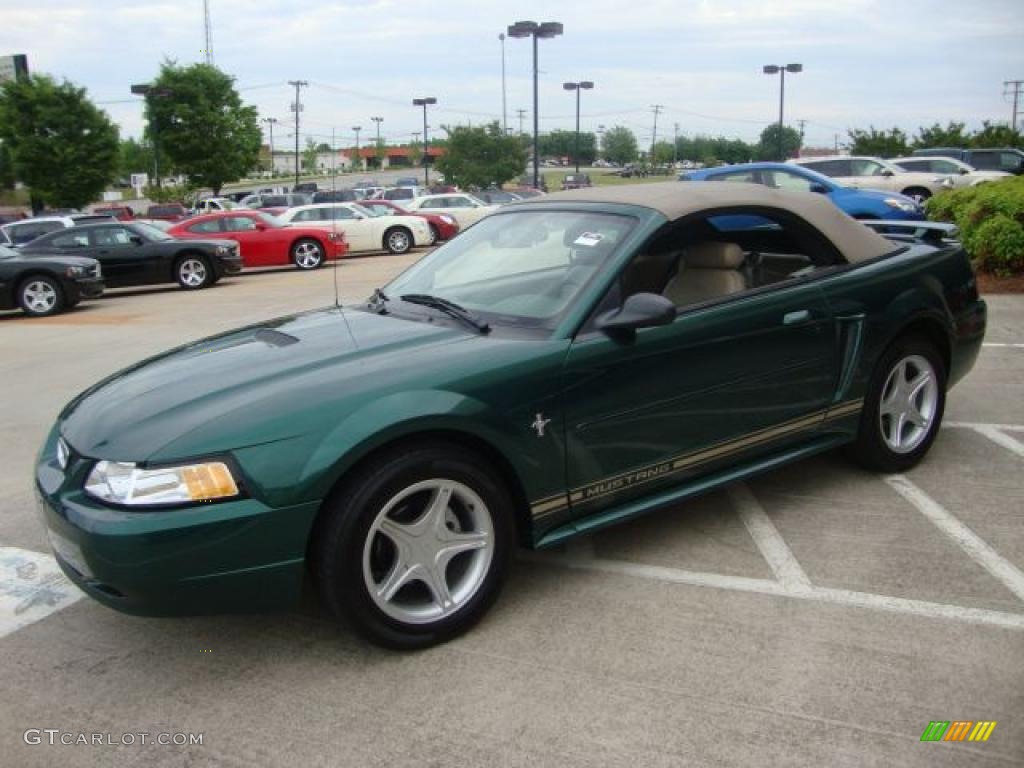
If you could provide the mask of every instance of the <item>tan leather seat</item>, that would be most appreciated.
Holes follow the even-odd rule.
[[[744,252],[736,243],[706,241],[687,248],[682,257],[677,273],[664,288],[663,295],[677,306],[696,304],[746,290],[746,281],[739,269],[744,261]]]

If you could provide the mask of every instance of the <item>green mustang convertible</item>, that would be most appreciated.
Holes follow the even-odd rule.
[[[356,307],[333,307],[267,322],[181,347],[120,372],[81,394],[64,409],[41,450],[34,479],[55,557],[69,577],[98,602],[142,616],[248,611],[292,606],[310,582],[330,609],[375,642],[397,648],[419,648],[448,639],[475,623],[496,599],[515,546],[543,548],[842,444],[857,461],[881,471],[903,471],[921,459],[939,432],[947,390],[972,368],[984,336],[986,315],[968,259],[943,225],[911,225],[883,236],[848,217],[821,196],[742,184],[670,183],[565,192],[505,207],[430,254]]]

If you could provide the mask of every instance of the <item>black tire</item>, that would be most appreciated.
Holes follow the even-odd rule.
[[[325,260],[325,253],[322,244],[311,238],[303,238],[294,242],[291,248],[291,258],[296,267],[305,271],[315,270],[323,265]]]
[[[436,225],[431,223],[429,226],[431,237],[429,244],[430,246],[434,246],[439,242],[440,238],[440,232]]]
[[[412,233],[407,229],[403,227],[392,227],[385,232],[383,240],[383,244],[386,250],[393,254],[403,254],[408,252],[414,246],[414,241]]]
[[[906,471],[916,465],[928,451],[938,433],[944,412],[946,396],[947,373],[943,358],[932,342],[920,336],[910,335],[898,339],[890,345],[880,359],[873,374],[863,406],[857,437],[851,448],[852,457],[867,469],[889,473]],[[921,365],[914,366],[912,360],[924,360],[931,368],[935,383],[934,399],[929,408],[919,407],[917,412],[930,411],[926,427],[918,427],[924,432],[910,443],[913,449],[900,451],[894,449],[886,438],[886,431],[893,432],[893,417],[882,415],[883,396],[892,391],[892,377],[897,375],[897,366],[902,362],[908,362],[908,371],[921,371]],[[912,431],[916,425],[909,424]],[[924,392],[919,398],[928,394]]]
[[[387,451],[364,465],[327,500],[311,548],[320,594],[327,607],[373,643],[390,648],[408,650],[423,648],[447,641],[471,628],[486,612],[498,596],[506,574],[514,540],[513,512],[509,500],[509,493],[493,470],[473,453],[450,443],[431,441]],[[381,546],[392,540],[374,531],[388,504],[416,485],[434,481],[450,482],[471,490],[484,505],[480,513],[491,521],[489,561],[477,569],[476,586],[466,593],[464,602],[436,620],[409,622],[388,614],[370,592],[368,581],[375,583],[371,565]],[[412,578],[393,594],[398,599],[408,589],[405,599],[415,598],[418,590],[429,599],[431,593],[424,582]],[[466,573],[480,561],[457,559],[464,556],[476,558],[476,550],[455,555],[441,572],[446,585],[456,563],[469,563]],[[384,571],[397,571],[399,558],[395,555],[390,569],[384,561]],[[386,602],[401,612],[401,603],[388,598]],[[408,499],[398,512],[415,507]],[[414,520],[425,519],[427,514],[413,515]],[[445,530],[453,530],[447,519],[447,510]]]
[[[198,290],[208,287],[216,281],[213,269],[209,261],[205,256],[195,253],[185,253],[176,259],[174,265],[174,278],[181,288],[188,290]]]
[[[24,313],[32,317],[44,317],[54,315],[63,311],[66,306],[66,296],[59,282],[54,278],[44,275],[31,275],[23,280],[19,285],[17,291],[17,301]]]
[[[928,189],[915,187],[904,190],[900,193],[915,200],[920,204],[922,204],[932,197],[932,193]]]

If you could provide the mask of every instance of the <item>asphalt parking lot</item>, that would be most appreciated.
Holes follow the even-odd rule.
[[[925,462],[906,476],[882,477],[851,468],[838,453],[821,456],[571,544],[566,551],[522,555],[498,606],[469,635],[442,647],[406,656],[369,647],[321,615],[314,604],[280,615],[161,620],[123,616],[90,601],[52,576],[45,538],[32,506],[31,471],[34,454],[62,404],[97,379],[156,351],[228,328],[333,302],[335,277],[342,303],[362,298],[422,254],[355,258],[310,275],[289,269],[246,274],[195,294],[167,288],[114,291],[67,314],[40,320],[0,312],[0,676],[0,753],[5,766],[65,765],[598,766],[762,765],[843,766],[998,766],[1024,763],[1024,297],[991,297],[988,342],[972,375],[949,395],[945,427]],[[64,733],[203,733],[202,746],[30,744],[23,735],[27,729],[58,729]],[[986,743],[921,743],[922,731],[933,720],[997,721]]]

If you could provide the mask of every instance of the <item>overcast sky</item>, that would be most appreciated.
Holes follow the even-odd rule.
[[[847,127],[898,126],[911,130],[922,124],[957,119],[976,127],[984,119],[1007,122],[1012,108],[1003,94],[1003,80],[1024,78],[1024,0],[832,0],[614,0],[498,2],[494,0],[373,0],[303,3],[251,0],[210,0],[215,64],[236,78],[244,100],[281,121],[274,133],[278,149],[291,142],[290,80],[306,79],[302,133],[329,142],[333,126],[339,145],[352,141],[352,126],[363,125],[363,142],[373,132],[372,116],[383,116],[382,133],[390,141],[407,141],[421,126],[421,114],[409,103],[416,96],[437,96],[439,105],[430,115],[431,132],[444,125],[502,118],[500,32],[517,19],[562,21],[565,36],[541,42],[541,130],[573,127],[574,100],[560,85],[566,80],[594,80],[596,90],[583,92],[582,128],[626,124],[646,144],[652,133],[651,104],[664,105],[657,133],[717,134],[754,140],[766,124],[777,119],[779,79],[761,74],[762,64],[800,62],[805,72],[787,78],[786,123],[806,119],[806,145],[831,145],[837,132],[843,142]],[[124,135],[137,135],[142,127],[141,106],[129,96],[129,84],[152,79],[164,57],[187,63],[203,59],[203,0],[75,2],[68,0],[0,1],[0,54],[27,53],[30,70],[67,78],[83,86],[121,126]],[[517,108],[531,108],[530,41],[506,39],[508,125],[518,128]]]

